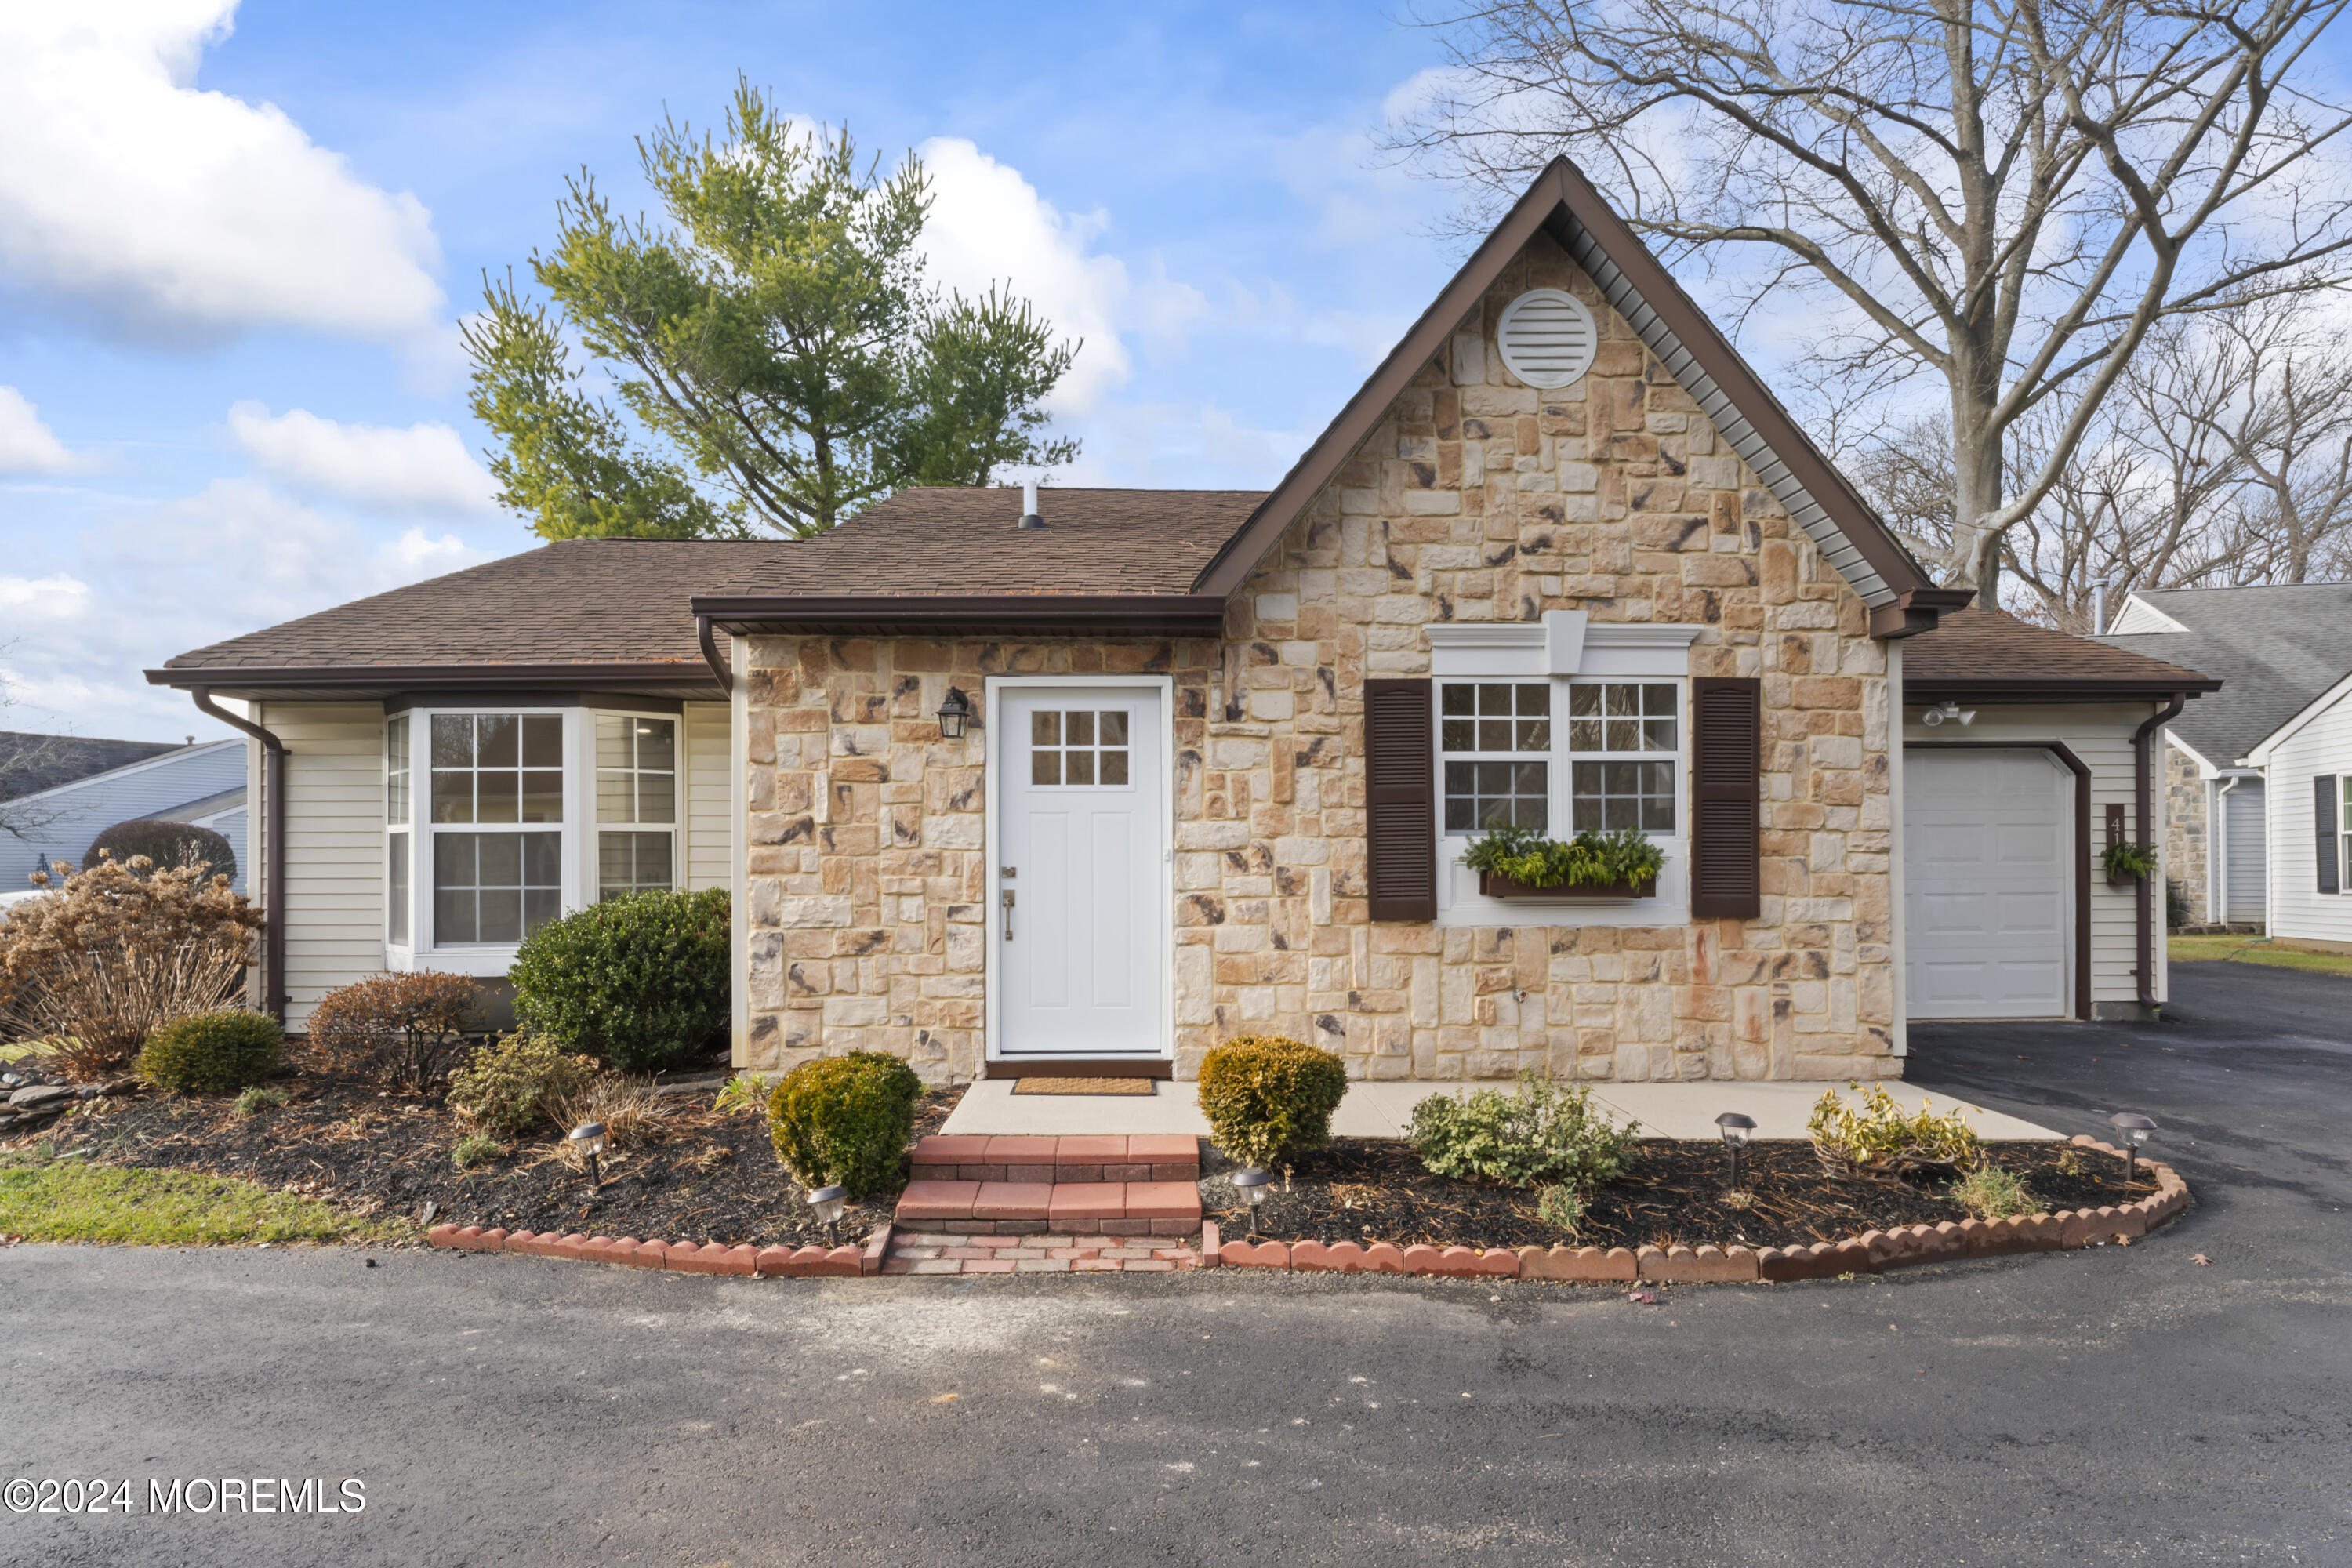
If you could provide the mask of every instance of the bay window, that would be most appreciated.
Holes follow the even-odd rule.
[[[409,834],[411,788],[408,717],[404,714],[393,718],[386,723],[384,772],[387,873],[386,940],[391,946],[406,948],[411,942]]]

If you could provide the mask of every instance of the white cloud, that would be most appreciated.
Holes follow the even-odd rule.
[[[34,405],[14,387],[0,384],[0,473],[62,474],[88,467],[86,460],[68,451],[39,416]]]
[[[236,442],[268,472],[307,490],[329,492],[378,507],[487,510],[494,507],[494,482],[451,426],[425,422],[404,428],[336,422],[298,408],[275,416],[259,402],[244,401],[230,409],[229,428]]]
[[[1132,364],[1123,330],[1179,343],[1189,325],[1208,311],[1201,292],[1158,272],[1139,281],[1118,257],[1097,253],[1092,247],[1108,227],[1108,213],[1065,214],[1041,195],[1015,168],[999,163],[962,138],[934,138],[917,150],[932,180],[934,203],[922,239],[932,280],[970,296],[1005,281],[1016,296],[1029,300],[1064,338],[1084,338],[1084,347],[1047,406],[1063,417],[1084,416],[1130,377]]]
[[[163,335],[200,337],[278,325],[395,342],[430,330],[444,310],[429,212],[410,194],[389,194],[355,176],[341,155],[319,146],[280,110],[194,86],[202,52],[228,35],[236,0],[118,0],[104,4],[0,5],[0,266],[24,284],[93,306],[120,327]]]
[[[20,626],[28,623],[69,621],[79,618],[89,601],[89,586],[71,575],[60,573],[35,578],[0,574],[0,621]]]

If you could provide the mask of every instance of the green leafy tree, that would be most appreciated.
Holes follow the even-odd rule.
[[[544,537],[813,536],[905,484],[982,484],[1000,467],[1066,464],[1078,444],[1049,436],[1041,403],[1068,369],[1079,344],[1055,342],[1051,325],[1002,285],[975,300],[927,286],[919,242],[931,204],[927,174],[912,156],[892,174],[860,162],[848,132],[812,133],[781,115],[759,90],[740,81],[719,139],[671,120],[638,144],[641,165],[667,221],[619,218],[587,173],[568,181],[553,247],[530,263],[552,308],[519,294],[511,279],[486,282],[486,312],[466,329],[476,415],[501,443],[490,458],[502,497]],[[567,337],[594,357],[620,407],[594,396],[568,356]]]

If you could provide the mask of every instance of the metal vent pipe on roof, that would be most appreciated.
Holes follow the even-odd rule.
[[[1017,526],[1022,530],[1044,530],[1046,526],[1039,512],[1038,500],[1038,486],[1034,479],[1024,483],[1023,514]]]

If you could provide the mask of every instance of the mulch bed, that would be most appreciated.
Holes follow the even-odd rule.
[[[750,1110],[721,1114],[710,1109],[716,1088],[665,1098],[656,1134],[641,1146],[607,1154],[604,1187],[592,1192],[587,1175],[565,1166],[551,1131],[508,1145],[504,1154],[462,1171],[452,1165],[452,1147],[475,1128],[434,1099],[383,1093],[375,1085],[319,1071],[271,1079],[291,1098],[289,1106],[239,1118],[226,1097],[147,1093],[93,1114],[84,1110],[43,1131],[58,1150],[92,1145],[98,1159],[127,1166],[190,1170],[238,1176],[368,1214],[395,1214],[417,1220],[428,1201],[437,1205],[435,1223],[758,1246],[824,1244],[827,1231],[810,1218],[801,1189],[776,1161],[764,1115]],[[860,1239],[889,1217],[895,1193],[848,1209],[840,1224],[843,1241]],[[961,1090],[928,1093],[917,1111],[917,1135],[938,1131]]]
[[[1805,1142],[1752,1143],[1742,1154],[1741,1184],[1752,1200],[1745,1208],[1726,1203],[1727,1162],[1721,1145],[1643,1139],[1620,1180],[1591,1195],[1583,1223],[1572,1237],[1538,1218],[1536,1191],[1458,1182],[1428,1173],[1409,1146],[1391,1140],[1343,1139],[1297,1163],[1286,1188],[1278,1175],[1257,1215],[1260,1238],[1505,1247],[1561,1244],[1625,1247],[1714,1245],[1786,1247],[1836,1240],[1899,1226],[1969,1219],[1969,1212],[1931,1186],[1829,1174]],[[2037,1142],[1989,1144],[1990,1161],[2017,1176],[2048,1210],[2095,1207],[2147,1196],[2155,1188],[2144,1179],[2126,1192],[2120,1162],[2093,1152],[2075,1152],[2076,1173],[2060,1169],[2069,1145]],[[1203,1205],[1226,1236],[1241,1238],[1249,1229],[1249,1215],[1228,1178],[1240,1163],[1214,1151],[1203,1167]]]

